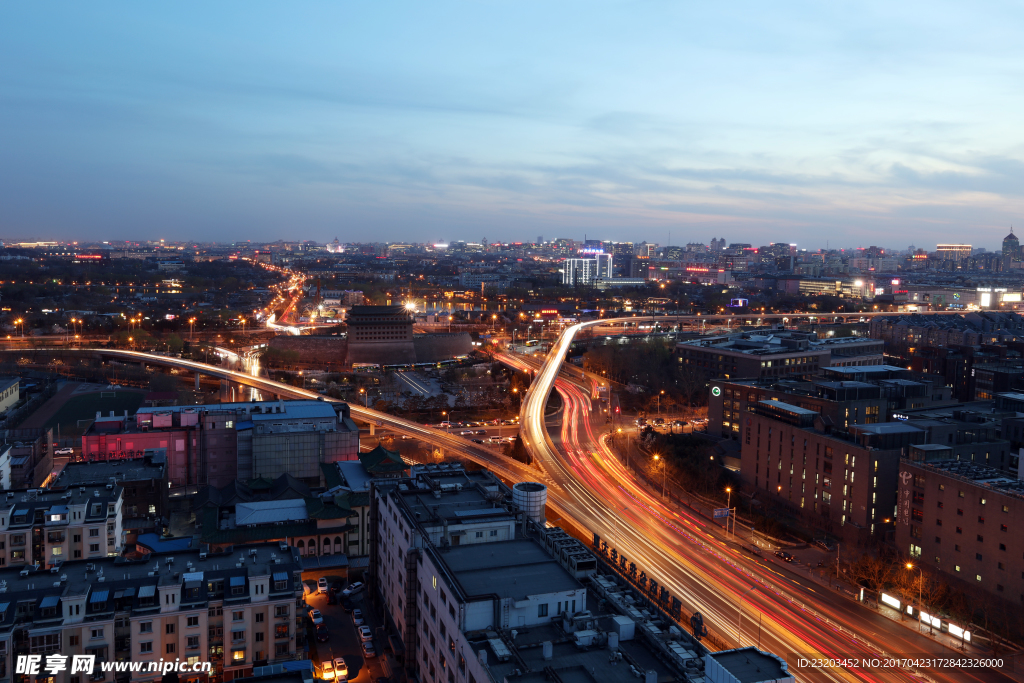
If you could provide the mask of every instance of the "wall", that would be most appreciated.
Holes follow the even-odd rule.
[[[450,359],[456,356],[467,355],[472,351],[472,339],[468,333],[463,332],[459,333],[443,333],[415,336],[413,342],[417,362],[435,362]]]
[[[275,336],[269,342],[269,348],[285,351],[290,351],[299,353],[298,363],[310,364],[345,363],[348,346],[346,338],[331,336]]]

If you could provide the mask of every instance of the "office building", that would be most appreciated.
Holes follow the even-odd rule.
[[[149,450],[166,453],[168,480],[173,488],[200,485],[224,486],[236,479],[274,478],[286,473],[312,484],[319,484],[320,463],[357,459],[359,447],[358,428],[351,419],[348,404],[309,400],[236,403],[139,409],[135,416],[99,417],[82,438],[82,453],[87,460],[111,460],[138,457]]]
[[[968,244],[938,244],[936,250],[938,257],[942,260],[954,261],[958,263],[965,260],[971,256],[972,250],[972,246]]]
[[[191,663],[212,662],[211,676],[183,676],[182,681],[229,681],[251,675],[253,668],[296,659],[296,633],[303,623],[296,606],[302,594],[300,557],[290,551],[268,546],[255,548],[235,548],[233,552],[220,554],[178,548],[172,555],[152,555],[147,562],[126,562],[120,558],[67,562],[55,572],[11,569],[0,571],[0,679],[10,675],[18,655],[55,655],[95,655],[97,663],[88,681],[114,681],[114,674],[101,672],[99,663],[109,661],[155,662],[161,659]],[[134,681],[158,681],[162,673],[144,671],[132,674]],[[86,679],[70,675],[70,668],[51,679],[65,683]]]
[[[1024,482],[999,470],[973,462],[950,459],[927,449],[913,449],[900,465],[899,502],[895,536],[897,547],[929,571],[943,574],[1013,603],[1024,602],[1024,576],[1019,559],[1024,555],[1024,539],[1013,520],[1020,520],[1024,514]]]
[[[596,278],[609,279],[613,277],[613,254],[595,253],[591,257],[581,258],[568,258],[563,262],[562,277],[562,284],[570,286],[585,285],[592,285]]]
[[[679,363],[706,372],[711,378],[742,379],[794,378],[816,375],[821,368],[837,365],[876,365],[882,362],[882,344],[875,340],[857,337],[818,339],[815,333],[780,331],[759,333],[741,333],[707,337],[679,342],[674,349]]]
[[[775,400],[762,400],[741,418],[741,479],[756,491],[759,498],[769,504],[781,504],[803,517],[813,528],[853,541],[866,542],[889,527],[896,501],[897,474],[900,458],[911,444],[925,443],[927,436],[924,430],[900,422],[850,426],[848,433],[834,431],[816,411]]]

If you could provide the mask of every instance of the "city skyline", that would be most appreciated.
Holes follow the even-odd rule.
[[[28,239],[124,239],[271,240],[294,234],[320,241],[428,241],[440,239],[530,241],[538,234],[683,244],[717,235],[754,245],[784,238],[811,249],[842,243],[924,245],[983,240],[993,250],[1020,214],[1021,196],[1015,180],[1024,141],[1015,120],[1020,51],[1012,31],[1020,8],[990,4],[985,9],[923,6],[681,8],[664,5],[609,4],[592,13],[579,4],[468,7],[443,4],[342,8],[313,4],[300,10],[228,5],[208,9],[200,22],[188,6],[121,8],[117,16],[66,5],[57,16],[14,5],[3,10],[7,27],[18,27],[4,40],[0,127],[4,156],[0,234]]]

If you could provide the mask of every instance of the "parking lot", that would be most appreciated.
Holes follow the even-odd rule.
[[[381,664],[382,650],[385,645],[370,610],[364,609],[365,589],[347,599],[339,597],[337,604],[329,604],[328,594],[317,592],[316,581],[305,581],[306,585],[313,592],[307,592],[305,598],[307,605],[320,611],[330,637],[324,642],[319,642],[316,637],[316,631],[308,615],[305,622],[310,657],[316,668],[316,677],[321,679],[324,661],[343,657],[348,670],[347,680],[357,683],[375,682],[385,677]],[[374,635],[372,640],[377,656],[372,658],[363,657],[357,627],[353,622],[353,615],[341,604],[347,600],[353,608],[362,610],[364,623],[370,627]],[[340,583],[344,586],[349,585],[343,580],[331,578],[330,584]]]

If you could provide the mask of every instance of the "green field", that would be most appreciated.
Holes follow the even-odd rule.
[[[98,411],[105,416],[111,411],[120,417],[126,409],[129,415],[133,415],[141,405],[145,394],[139,391],[118,390],[100,392],[75,396],[68,400],[44,425],[44,429],[53,428],[56,436],[58,424],[61,438],[73,437],[83,435]]]

